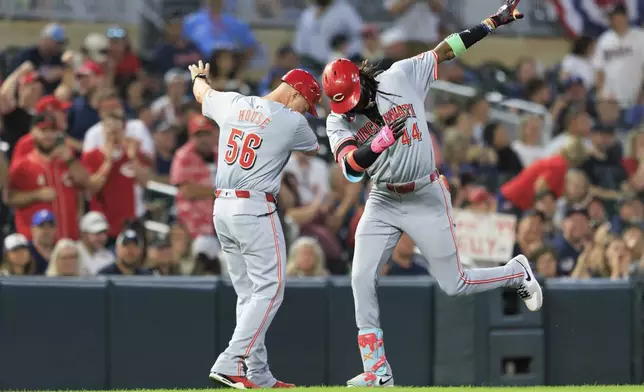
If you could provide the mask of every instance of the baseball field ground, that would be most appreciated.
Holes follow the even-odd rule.
[[[644,391],[644,386],[640,385],[634,385],[630,386],[577,386],[555,387],[401,387],[385,388],[386,392],[407,391],[411,390],[415,392],[519,392],[640,392]],[[360,388],[353,388],[348,390],[346,387],[336,386],[338,387],[318,387],[296,388],[290,391],[323,392],[347,392],[349,391],[354,392],[360,390],[365,391],[374,389]],[[138,390],[121,391],[113,390],[104,392],[186,392],[207,391],[198,389],[185,389],[163,390],[158,389],[152,390],[140,389]],[[73,391],[64,391],[67,392],[75,392]],[[235,390],[230,389],[231,392]]]

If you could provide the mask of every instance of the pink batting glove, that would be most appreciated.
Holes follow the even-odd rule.
[[[376,153],[381,153],[394,144],[396,140],[392,131],[389,126],[385,125],[371,142],[371,150]]]

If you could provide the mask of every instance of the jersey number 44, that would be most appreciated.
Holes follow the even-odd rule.
[[[232,165],[237,162],[242,169],[249,170],[253,168],[257,159],[257,150],[261,147],[263,139],[255,133],[245,133],[239,129],[233,128],[228,139],[227,146],[228,147],[225,155],[224,160],[228,165]]]
[[[403,145],[405,145],[410,146],[412,141],[414,140],[421,141],[422,139],[422,135],[419,130],[417,123],[414,123],[412,127],[411,135],[411,139],[407,129],[405,129],[403,134],[401,137],[401,141]]]

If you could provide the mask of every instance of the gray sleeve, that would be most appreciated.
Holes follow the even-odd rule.
[[[213,120],[218,124],[223,124],[224,121],[229,114],[231,106],[237,98],[242,96],[241,94],[234,92],[222,92],[213,90],[209,90],[203,100],[202,107],[202,112],[204,116]]]
[[[293,139],[291,150],[296,151],[310,152],[319,150],[318,138],[306,119],[303,115],[297,114],[299,118],[298,121]]]
[[[423,100],[425,99],[432,82],[438,79],[438,58],[436,53],[432,50],[421,53],[416,56],[396,62],[392,67],[396,67],[403,71],[410,83],[410,85],[414,87],[419,97]]]

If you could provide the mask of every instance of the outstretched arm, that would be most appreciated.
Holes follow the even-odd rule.
[[[484,20],[479,24],[457,34],[452,34],[434,48],[437,58],[438,63],[445,61],[451,60],[463,54],[469,48],[484,38],[500,26],[508,24],[525,16],[516,9],[521,0],[505,0],[505,4],[492,16]]]
[[[202,104],[204,98],[211,88],[208,82],[208,79],[210,67],[209,63],[204,64],[200,59],[197,65],[191,65],[188,67],[191,74],[192,81],[193,85],[193,93],[198,103]]]

